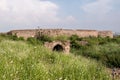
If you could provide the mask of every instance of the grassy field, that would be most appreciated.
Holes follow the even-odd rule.
[[[59,53],[50,51],[42,46],[43,45],[34,45],[29,43],[25,41],[15,41],[0,37],[0,79],[3,80],[111,80],[110,75],[102,64],[97,62],[97,61],[85,58],[79,55],[75,56],[74,54],[66,55],[62,53]]]
[[[71,52],[75,54],[76,55],[80,55],[85,56],[85,57],[94,59],[101,62],[105,65],[110,68],[120,68],[120,37],[108,38],[99,38],[101,37],[97,38],[92,37],[90,38],[85,38],[78,39],[80,38],[73,40],[71,47]],[[83,45],[79,44],[79,41],[81,41],[81,39],[84,41],[86,41],[89,43],[85,45]]]

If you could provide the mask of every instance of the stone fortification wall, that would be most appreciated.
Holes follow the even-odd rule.
[[[15,35],[19,37],[24,37],[26,39],[29,37],[34,37],[36,35],[36,31],[34,30],[15,30],[8,32],[8,34]]]
[[[107,37],[108,36],[112,38],[113,36],[113,35],[112,31],[104,31],[90,30],[78,30],[64,29],[34,29],[32,30],[13,30],[9,32],[8,33],[12,35],[17,35],[19,37],[24,37],[26,39],[29,37],[35,37],[37,32],[41,32],[39,33],[54,37],[57,36],[64,35],[69,36],[74,35],[78,35],[80,37],[90,37],[91,36],[96,37],[100,36],[103,37]]]
[[[97,37],[98,35],[98,31],[94,30],[76,30],[76,34],[80,37],[91,37],[89,36]]]
[[[80,37],[88,37],[92,36],[97,37],[98,35],[98,31],[94,30],[62,30],[61,33],[61,35],[68,35],[66,36],[78,35]]]
[[[113,38],[113,32],[111,31],[99,31],[98,34],[98,36],[103,37],[108,37]]]
[[[35,31],[39,32],[44,35],[53,36],[57,36],[61,34],[62,34],[62,29],[39,29]]]

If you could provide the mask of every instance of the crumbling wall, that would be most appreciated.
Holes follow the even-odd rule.
[[[108,37],[113,38],[113,32],[111,31],[99,31],[98,34],[98,36],[103,37]]]
[[[94,37],[98,37],[99,36],[104,37],[108,37],[113,38],[113,34],[112,31],[104,31],[90,30],[78,30],[64,29],[35,29],[31,30],[14,30],[7,33],[9,33],[13,35],[17,35],[19,37],[24,37],[26,39],[29,37],[35,37],[37,32],[39,32],[44,35],[52,36],[53,37],[63,35],[67,36],[78,35],[80,37],[91,37],[89,36]]]
[[[97,37],[98,35],[98,31],[94,30],[76,30],[76,35],[78,35],[80,37]]]
[[[24,37],[26,39],[30,37],[34,37],[36,34],[36,30],[14,30],[9,32],[8,33],[8,34],[15,35],[19,37]]]
[[[52,37],[57,36],[63,33],[61,31],[63,30],[59,29],[38,29],[37,32],[39,32],[43,35],[47,35]]]

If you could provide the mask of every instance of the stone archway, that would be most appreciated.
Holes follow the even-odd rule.
[[[68,41],[64,42],[58,41],[54,41],[52,42],[45,42],[44,46],[45,44],[45,48],[46,47],[53,51],[63,52],[67,54],[69,53],[70,49],[70,42]]]
[[[61,45],[57,44],[58,45],[54,46],[52,51],[56,51],[60,52],[64,51],[64,49]]]

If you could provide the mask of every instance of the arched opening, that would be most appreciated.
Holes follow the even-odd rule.
[[[64,50],[62,46],[58,44],[55,46],[54,45],[53,51],[63,52],[62,51]]]

